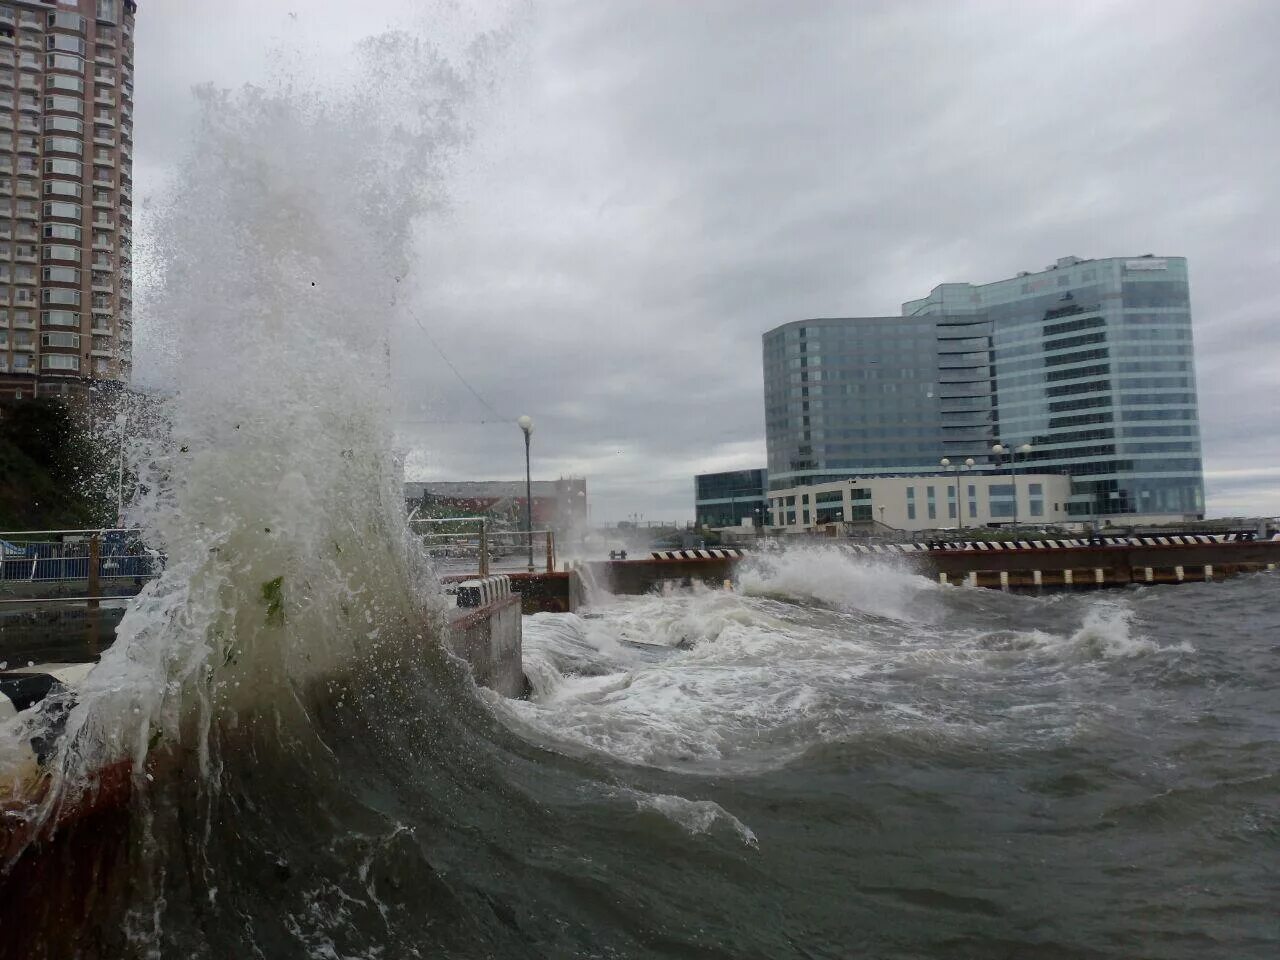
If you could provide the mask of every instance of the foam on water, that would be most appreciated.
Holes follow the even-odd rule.
[[[1194,651],[1185,644],[1163,646],[1135,632],[1132,602],[1094,597],[1013,597],[986,591],[992,603],[985,618],[999,629],[975,627],[967,613],[971,590],[939,587],[898,569],[834,553],[804,551],[798,557],[777,556],[749,567],[742,594],[697,587],[660,596],[619,598],[582,616],[545,614],[527,619],[524,660],[534,688],[530,702],[501,705],[518,731],[569,752],[602,755],[622,762],[693,773],[757,772],[783,766],[824,743],[915,743],[922,749],[979,749],[981,744],[1069,743],[1098,718],[1079,703],[1079,691],[1116,661],[1184,656]],[[989,698],[1009,700],[1005,709],[994,711],[983,704]],[[808,602],[821,593],[823,605]]]
[[[788,550],[782,553],[751,556],[740,572],[740,589],[748,595],[775,596],[825,604],[833,608],[907,620],[925,619],[936,586],[932,581],[897,566],[887,559],[871,562],[839,550],[814,547]]]

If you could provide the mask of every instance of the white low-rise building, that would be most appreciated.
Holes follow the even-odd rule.
[[[866,477],[769,491],[770,527],[783,532],[800,532],[839,523],[877,524],[896,529],[914,531],[1012,525],[1068,524],[1067,502],[1071,492],[1070,476],[1058,474],[974,474],[963,472],[926,476]]]

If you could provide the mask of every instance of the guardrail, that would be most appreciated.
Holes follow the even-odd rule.
[[[155,578],[163,570],[165,559],[159,552],[148,549],[142,541],[139,531],[127,529],[104,529],[100,530],[60,530],[0,532],[0,582],[64,582],[68,581],[143,580]]]
[[[531,573],[544,564],[546,573],[554,572],[556,560],[554,531],[548,530],[521,530],[495,529],[487,517],[428,518],[410,517],[409,528],[422,542],[428,554],[442,566],[477,572],[480,577],[485,577],[496,571],[525,571]]]

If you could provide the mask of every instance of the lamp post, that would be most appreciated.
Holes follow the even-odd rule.
[[[528,572],[534,572],[532,532],[532,504],[530,458],[530,447],[533,419],[527,415],[522,415],[517,422],[524,435],[526,467],[526,531],[528,552],[527,556]]]
[[[959,483],[960,470],[971,470],[976,462],[971,457],[960,463],[954,464],[955,484],[955,507],[957,515],[955,528],[958,532],[961,528],[961,521],[963,512],[962,508],[961,487]],[[945,470],[951,470],[953,464],[949,458],[945,457],[939,462]]]
[[[1030,443],[1025,443],[1015,448],[1006,448],[1002,443],[996,443],[991,448],[997,459],[997,468],[1000,464],[1002,455],[1008,454],[1008,468],[1013,490],[1013,514],[1012,525],[1016,528],[1018,522],[1017,515],[1016,464],[1016,454],[1021,453],[1025,461],[1029,456],[1033,448]]]

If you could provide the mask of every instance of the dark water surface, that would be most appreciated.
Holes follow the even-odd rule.
[[[474,698],[457,667],[433,656],[357,664],[349,677],[257,710],[214,732],[216,767],[203,774],[187,753],[137,799],[125,865],[104,881],[100,902],[73,941],[80,956],[397,958],[404,957],[1035,957],[1272,958],[1280,954],[1280,579],[1266,574],[1220,583],[1031,597],[935,586],[903,574],[853,567],[824,578],[799,567],[744,578],[744,592],[622,599],[581,616],[541,615],[526,620],[526,661],[536,692],[528,704]]]

